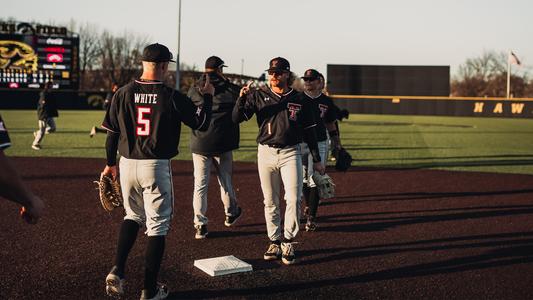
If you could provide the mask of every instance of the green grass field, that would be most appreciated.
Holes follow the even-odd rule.
[[[353,165],[371,167],[416,168],[533,174],[533,120],[525,119],[472,118],[456,117],[370,115],[351,115],[349,120],[341,122],[341,136],[343,144],[356,160]],[[0,112],[8,127],[13,145],[6,153],[11,156],[96,157],[104,157],[105,134],[97,134],[92,140],[88,134],[91,127],[100,124],[104,113],[100,111],[60,111],[60,116],[57,120],[58,131],[45,137],[42,151],[32,150],[30,146],[33,139],[32,131],[37,128],[36,111],[25,111],[5,110]],[[233,154],[237,161],[256,161],[256,139],[257,127],[255,120],[241,124],[241,148]],[[176,159],[191,159],[189,149],[189,129],[184,127],[180,144],[180,153]]]

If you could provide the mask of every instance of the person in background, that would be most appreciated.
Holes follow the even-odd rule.
[[[44,87],[39,96],[37,111],[38,119],[38,130],[33,133],[34,137],[34,140],[31,147],[35,150],[41,150],[42,148],[41,144],[44,138],[45,134],[52,133],[56,131],[56,124],[54,118],[58,117],[57,104],[53,94],[50,92],[53,86],[53,82],[47,82]]]
[[[307,69],[302,78],[304,82],[304,87],[303,98],[306,103],[312,106],[317,125],[315,129],[318,143],[318,147],[322,165],[325,169],[326,163],[326,158],[328,151],[328,136],[333,146],[339,148],[341,147],[337,129],[335,123],[337,118],[336,107],[333,103],[332,99],[322,93],[323,87],[320,73],[314,69]],[[317,210],[319,203],[319,191],[313,179],[314,172],[312,163],[309,157],[310,155],[308,145],[302,142],[303,186],[303,195],[306,206],[304,210],[304,215],[308,218],[305,227],[306,231],[315,231],[317,226],[316,221]]]

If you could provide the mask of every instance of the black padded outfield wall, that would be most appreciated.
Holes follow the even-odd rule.
[[[101,109],[107,92],[95,91],[84,91],[62,90],[52,90],[52,94],[56,101],[59,109]],[[19,89],[15,90],[9,89],[0,89],[0,109],[36,109],[39,96],[40,90]]]
[[[449,66],[397,66],[375,65],[343,65],[327,64],[327,71],[328,91],[333,94],[354,95],[394,95],[417,96],[449,96],[450,92],[450,70]]]
[[[348,109],[353,114],[380,114],[403,115],[429,115],[452,116],[496,117],[529,118],[533,118],[533,98],[516,98],[512,99],[496,98],[465,98],[423,97],[417,97],[416,99],[402,98],[374,98],[370,99],[360,98],[355,98],[348,99],[343,96],[330,95],[334,98],[335,104],[342,108]]]

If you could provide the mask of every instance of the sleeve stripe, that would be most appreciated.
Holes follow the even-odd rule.
[[[247,121],[251,120],[250,119],[246,114],[244,111],[243,114]]]
[[[103,124],[100,126],[103,127],[105,129],[114,133],[121,133],[108,128]]]
[[[303,128],[306,129],[304,130],[309,129],[313,127],[317,126],[317,124],[312,124],[314,125],[311,125],[307,127]]]
[[[11,143],[10,142],[6,142],[8,143],[0,144],[0,149],[4,149],[10,147],[11,145]]]

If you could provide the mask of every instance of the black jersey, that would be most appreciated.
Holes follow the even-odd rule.
[[[196,107],[189,98],[159,81],[142,81],[136,80],[117,90],[107,112],[102,126],[111,132],[120,133],[118,148],[120,155],[132,159],[169,159],[178,154],[178,150],[181,127],[181,122],[194,129],[205,129],[209,124],[211,116],[212,96],[205,94],[203,106]]]
[[[327,140],[327,130],[325,124],[334,122],[336,119],[336,107],[333,102],[331,98],[321,93],[317,98],[313,98],[304,92],[303,97],[306,102],[310,103],[313,107],[313,109],[317,123],[316,129],[317,141],[323,141]]]
[[[290,91],[282,95],[277,94],[270,89],[263,90],[257,89],[247,94],[245,99],[239,99],[233,113],[233,120],[237,122],[250,119],[254,113],[257,115],[257,121],[259,129],[257,142],[264,145],[268,145],[280,148],[295,145],[302,142],[303,130],[312,128],[316,125],[311,105],[305,102],[301,94],[291,89]]]
[[[1,150],[5,149],[11,146],[11,143],[6,126],[5,125],[1,116],[0,114],[0,150]]]
[[[214,85],[215,89],[215,93],[213,98],[212,117],[209,127],[206,131],[192,130],[190,138],[190,147],[192,153],[204,155],[216,155],[239,148],[240,133],[238,124],[232,122],[232,111],[239,95],[240,87],[218,76],[210,79],[210,83]],[[201,78],[197,83],[190,88],[188,95],[195,104],[203,104],[203,99],[198,90],[198,86],[202,86],[206,83]]]

